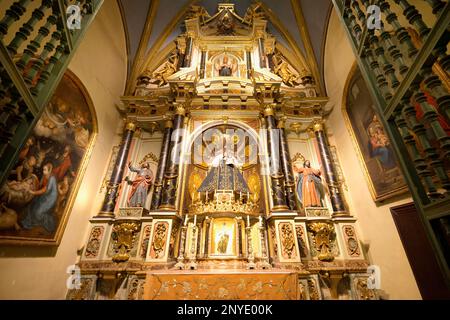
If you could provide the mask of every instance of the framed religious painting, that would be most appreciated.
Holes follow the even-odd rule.
[[[351,136],[373,198],[377,202],[383,201],[397,195],[405,193],[408,189],[402,173],[399,167],[390,142],[384,128],[375,111],[375,104],[366,85],[361,73],[356,63],[355,63],[346,82],[343,99],[342,108],[344,119]]]
[[[0,243],[36,245],[58,245],[61,239],[89,158],[97,132],[97,122],[93,106],[86,90],[73,73],[67,71],[24,145],[20,151],[16,162],[0,190]]]

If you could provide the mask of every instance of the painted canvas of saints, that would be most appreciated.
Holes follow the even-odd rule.
[[[11,243],[57,244],[63,231],[71,205],[75,196],[78,181],[81,177],[85,159],[90,149],[94,135],[94,120],[90,101],[85,91],[74,75],[68,72],[63,78],[56,91],[19,153],[18,158],[5,183],[0,188],[0,241]]]
[[[390,142],[383,126],[375,112],[375,107],[370,94],[359,69],[355,68],[347,82],[343,106],[344,117],[347,121],[347,124],[356,145],[359,158],[362,163],[371,192],[375,201],[381,201],[401,193],[404,193],[407,189],[403,176],[398,165]]]

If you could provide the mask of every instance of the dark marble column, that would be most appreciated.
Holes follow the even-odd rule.
[[[289,149],[286,136],[285,125],[286,117],[279,118],[278,127],[280,130],[280,142],[281,156],[281,160],[283,171],[285,178],[285,182],[286,198],[289,209],[293,210],[297,210],[297,204],[295,190],[295,181],[294,176],[292,170],[292,165],[291,163]]]
[[[280,155],[280,142],[279,131],[276,125],[273,106],[267,105],[264,109],[264,115],[266,120],[268,133],[268,141],[270,161],[271,189],[273,204],[272,211],[281,211],[290,209],[287,207],[286,199],[284,181],[284,177],[281,166]]]
[[[136,125],[132,122],[128,122],[125,124],[125,128],[119,152],[118,153],[115,165],[108,184],[106,193],[102,207],[97,217],[114,217],[114,210],[119,191],[119,187],[123,180],[123,174],[126,167],[126,164],[133,136],[136,129]]]
[[[262,38],[258,38],[258,45],[260,60],[260,68],[266,68],[267,66],[266,62],[266,58],[264,44],[264,39]]]
[[[191,66],[192,55],[193,45],[193,39],[190,37],[189,37],[186,42],[186,49],[185,53],[184,60],[182,67],[186,68]]]
[[[348,214],[346,209],[344,200],[343,196],[336,173],[331,155],[329,146],[325,132],[324,133],[323,123],[317,121],[313,126],[320,153],[321,160],[324,168],[324,172],[325,178],[329,188],[330,192],[331,201],[333,209],[333,216],[347,216]]]
[[[251,71],[253,67],[252,64],[251,53],[250,51],[246,51],[247,68],[247,78],[250,79],[251,77]]]
[[[207,51],[203,50],[201,52],[200,70],[200,79],[204,79],[205,78],[206,60],[206,52]]]
[[[186,110],[182,104],[176,107],[176,114],[174,118],[174,123],[166,168],[164,176],[164,179],[160,209],[167,210],[175,210],[176,196],[178,175],[179,165],[181,161],[181,151],[183,135],[182,131],[184,124]]]
[[[152,197],[151,207],[150,210],[157,210],[161,202],[162,188],[163,187],[164,175],[166,168],[167,161],[171,139],[173,123],[171,118],[167,118],[165,122],[165,129],[162,143],[157,172],[154,184],[154,189]]]

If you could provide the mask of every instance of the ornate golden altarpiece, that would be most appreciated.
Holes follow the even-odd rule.
[[[161,61],[151,61],[139,77],[134,95],[122,97],[122,110],[126,119],[124,137],[107,188],[102,212],[92,219],[85,246],[78,265],[82,273],[80,287],[69,290],[67,299],[255,299],[376,299],[376,292],[368,288],[367,261],[364,257],[355,226],[356,220],[346,211],[339,185],[332,170],[334,164],[329,154],[322,118],[326,111],[327,97],[318,96],[316,85],[307,65],[287,59],[282,52],[287,52],[267,30],[268,22],[258,3],[250,7],[243,18],[236,13],[232,3],[219,4],[217,13],[211,17],[202,7],[194,6],[185,20],[185,31],[176,38],[174,49]],[[327,170],[328,199],[323,207],[301,207],[295,195],[296,186],[290,162],[303,158],[288,148],[289,136],[303,133]],[[148,202],[144,207],[127,207],[126,197],[127,189],[121,175],[126,168],[127,158],[142,162],[153,159],[155,175]],[[243,160],[240,165],[222,167],[234,169],[228,173],[214,173],[214,168],[202,157],[209,146],[195,141],[209,130],[213,133],[206,140],[210,142],[224,141],[230,145],[228,152],[243,140]],[[142,141],[153,141],[162,151],[157,157]],[[224,177],[234,183],[222,185],[218,180]],[[209,174],[211,184],[203,184]],[[183,286],[192,288],[187,294]],[[177,152],[179,161],[171,153]],[[250,150],[252,143],[257,150]],[[216,285],[219,279],[223,286]]]

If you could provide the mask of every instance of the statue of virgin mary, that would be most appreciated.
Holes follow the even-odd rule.
[[[200,192],[213,192],[217,190],[225,190],[245,193],[249,192],[248,186],[242,174],[238,168],[240,165],[238,161],[235,157],[230,156],[226,153],[216,156],[213,160],[209,172],[197,191]]]

